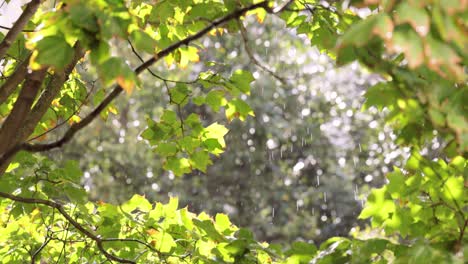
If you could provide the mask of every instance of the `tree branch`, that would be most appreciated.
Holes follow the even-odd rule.
[[[34,204],[40,204],[48,206],[57,209],[58,212],[72,225],[82,234],[95,242],[98,248],[104,255],[107,259],[119,262],[120,263],[136,263],[133,261],[121,258],[110,253],[103,247],[103,242],[107,242],[92,232],[88,230],[79,223],[70,215],[66,211],[63,205],[59,203],[49,200],[40,199],[32,198],[27,198],[14,195],[8,193],[0,192],[0,197],[23,203]]]
[[[22,103],[19,105],[16,104],[4,124],[5,127],[9,127],[10,134],[2,134],[0,130],[0,143],[6,140],[8,144],[2,147],[0,145],[0,154],[5,153],[0,160],[0,175],[2,175],[8,166],[10,158],[17,152],[17,145],[25,141],[34,130],[36,126],[49,107],[52,101],[56,96],[79,60],[84,56],[84,52],[78,41],[74,46],[75,52],[74,58],[63,70],[57,70],[32,109],[31,108],[33,102],[38,92],[42,82],[36,84],[34,96],[30,104]],[[18,112],[20,107],[24,112],[21,116],[14,114],[15,109],[18,108]],[[22,90],[27,89],[35,89],[33,88],[28,88],[26,81]],[[7,122],[12,116],[12,125],[8,125]],[[17,103],[20,103],[21,94],[18,98]],[[45,74],[46,70],[41,70]],[[32,94],[32,91],[27,92]]]
[[[11,27],[7,27],[2,25],[0,25],[0,29],[9,30],[13,29]],[[22,32],[35,32],[35,30],[27,29],[23,29]]]
[[[25,81],[18,97],[14,105],[12,110],[4,122],[0,130],[0,154],[3,154],[9,150],[13,146],[19,142],[15,140],[17,137],[17,133],[24,123],[31,109],[31,107],[38,93],[47,71],[47,69],[42,69],[37,71],[33,71],[27,75]]]
[[[53,127],[42,133],[31,138],[27,138],[27,142],[30,142],[46,135],[57,129],[65,124],[70,121],[71,118],[79,113],[82,108],[86,103],[91,95],[94,89],[96,80],[93,80],[95,81],[91,81],[92,85],[86,96],[82,101],[78,107],[65,119],[60,122]]]
[[[287,9],[289,5],[293,3],[296,0],[288,0],[286,1],[282,4],[276,7],[272,10],[272,13],[276,13],[274,14],[280,13]]]
[[[52,239],[47,235],[44,241],[38,249],[32,254],[31,259],[31,264],[35,264],[36,262],[36,258],[40,253],[47,245]]]
[[[4,57],[7,51],[14,42],[17,36],[21,33],[23,29],[37,10],[40,4],[41,0],[33,0],[27,4],[26,7],[21,15],[8,32],[5,37],[0,44],[0,58]]]
[[[287,84],[287,81],[282,77],[277,74],[272,70],[267,67],[258,61],[253,52],[250,48],[248,42],[249,42],[246,29],[245,28],[241,21],[238,20],[238,23],[243,41],[244,45],[244,48],[248,56],[252,63],[259,67],[261,69],[269,74],[285,85]]]
[[[138,74],[145,70],[160,59],[168,55],[174,51],[182,46],[187,45],[191,42],[200,38],[206,34],[213,29],[231,20],[239,18],[245,14],[246,12],[260,8],[262,8],[268,11],[272,11],[268,5],[270,1],[264,1],[259,3],[237,10],[221,18],[215,20],[209,25],[195,34],[188,37],[180,41],[175,43],[163,50],[159,52],[153,57],[142,64],[134,71]]]
[[[0,88],[0,104],[4,103],[9,96],[13,93],[20,83],[22,83],[26,74],[27,74],[27,69],[29,62],[29,60],[30,56],[27,56],[24,61],[19,64],[13,74],[10,75],[5,82]]]
[[[23,143],[11,149],[0,158],[0,164],[20,150],[25,150],[31,152],[39,152],[46,151],[63,146],[63,145],[71,140],[75,134],[93,121],[123,90],[121,86],[117,85],[97,107],[87,116],[78,123],[73,124],[61,139],[54,142],[42,144],[33,144]],[[153,57],[143,63],[133,71],[138,75],[147,69],[156,62],[168,55],[182,46],[187,45],[191,42],[200,38],[213,29],[229,21],[239,18],[249,11],[260,8],[264,8],[266,10],[271,10],[268,5],[269,1],[265,1],[237,10],[225,16],[215,20],[209,25],[200,31],[193,35],[189,36],[182,40],[173,44],[166,48],[160,51]]]
[[[61,89],[78,62],[84,55],[84,51],[81,46],[79,42],[74,45],[74,57],[70,63],[63,69],[55,72],[51,80],[38,99],[31,112],[28,116],[23,126],[19,132],[19,141],[23,141],[27,139],[34,130],[36,126],[49,107],[54,98],[55,98]]]

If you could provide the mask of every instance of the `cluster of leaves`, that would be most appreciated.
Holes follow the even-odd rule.
[[[65,168],[57,168],[50,160],[27,154],[21,154],[18,160],[29,166],[6,173],[1,180],[1,193],[3,197],[9,198],[15,202],[5,199],[1,203],[2,214],[0,231],[2,248],[0,254],[3,263],[23,263],[25,259],[71,263],[99,262],[107,259],[131,263],[135,261],[141,262],[200,263],[212,263],[223,262],[232,263],[271,262],[271,255],[275,255],[276,248],[270,248],[267,243],[260,244],[255,241],[252,234],[247,230],[234,227],[226,215],[218,213],[214,219],[203,213],[198,215],[188,212],[187,208],[178,209],[178,198],[171,198],[168,204],[152,204],[142,196],[136,195],[126,202],[118,206],[103,202],[93,203],[87,202],[86,192],[79,184],[81,173],[75,162],[69,162]],[[20,177],[20,175],[34,175],[27,177]],[[48,249],[41,252],[44,247]]]
[[[467,215],[463,208],[466,204],[467,191],[464,185],[463,175],[467,161],[460,156],[455,157],[448,165],[443,160],[431,161],[424,158],[416,152],[409,158],[404,171],[397,168],[387,175],[389,183],[382,188],[373,190],[368,199],[367,207],[361,212],[360,218],[367,218],[372,217],[372,226],[376,228],[383,228],[386,234],[399,234],[403,238],[424,238],[439,243],[445,243],[449,249],[451,245],[458,251],[462,243],[463,233],[466,225]]]
[[[359,22],[345,33],[338,44],[338,63],[343,64],[357,59],[370,68],[387,76],[389,81],[378,85],[370,89],[366,96],[368,100],[366,106],[375,106],[381,109],[385,107],[389,109],[388,121],[395,124],[394,129],[398,133],[400,143],[420,146],[424,141],[433,137],[433,130],[437,130],[448,144],[448,156],[453,157],[468,150],[466,111],[463,104],[467,97],[466,75],[464,69],[468,55],[465,47],[468,41],[462,32],[466,32],[466,5],[459,1],[448,2],[428,1],[385,1],[380,7],[383,11]]]
[[[161,115],[159,123],[148,119],[148,128],[140,135],[154,147],[157,154],[166,160],[164,168],[172,171],[177,177],[195,170],[206,172],[207,166],[211,164],[209,154],[218,155],[224,151],[225,145],[224,137],[228,131],[224,125],[214,123],[204,128],[199,115],[193,113],[183,119],[180,109],[190,101],[191,89],[184,83],[178,83],[173,87],[167,86],[170,102],[177,106],[178,111],[167,110]],[[237,118],[244,120],[249,115],[254,116],[253,112],[249,105],[239,98],[229,99],[229,96],[237,96],[241,93],[250,95],[250,84],[254,79],[251,73],[237,69],[228,80],[210,72],[202,72],[197,80],[204,89],[210,89],[205,95],[194,97],[193,101],[198,105],[206,104],[217,112],[224,106],[226,118],[230,120]],[[219,85],[223,89],[218,89]]]
[[[415,263],[427,259],[438,262],[462,262],[465,250],[467,218],[466,213],[466,110],[463,104],[467,89],[464,72],[466,57],[466,6],[463,1],[449,1],[456,4],[444,4],[440,1],[381,1],[351,1],[352,5],[379,8],[380,12],[362,20],[337,4],[293,1],[276,10],[269,1],[160,1],[154,5],[141,1],[90,1],[71,0],[60,4],[52,10],[38,10],[30,25],[41,25],[38,30],[16,38],[16,45],[11,46],[10,34],[5,36],[0,46],[9,50],[11,58],[2,62],[10,78],[2,83],[2,115],[7,116],[0,130],[1,167],[9,166],[0,178],[1,216],[0,241],[2,262],[21,263],[27,258],[32,261],[80,262],[115,261],[123,263],[147,262],[190,263],[312,263],[377,262]],[[92,203],[87,201],[86,192],[79,184],[81,173],[73,161],[61,169],[45,158],[22,152],[11,162],[11,155],[22,149],[29,151],[49,150],[48,145],[32,145],[25,142],[34,132],[28,132],[28,114],[39,89],[43,91],[33,108],[40,108],[50,97],[56,100],[47,104],[63,118],[67,115],[77,122],[54,147],[62,145],[97,116],[111,110],[110,103],[123,90],[130,94],[137,83],[137,75],[162,58],[170,65],[186,67],[190,61],[198,61],[197,47],[187,45],[208,33],[239,31],[236,21],[250,11],[262,20],[266,14],[285,11],[283,18],[288,25],[311,37],[314,44],[336,56],[339,64],[358,60],[372,70],[382,74],[388,81],[371,88],[367,94],[367,104],[390,109],[389,120],[394,124],[401,143],[412,146],[414,151],[404,170],[396,169],[388,175],[389,183],[382,188],[373,191],[361,217],[371,217],[373,227],[384,227],[386,238],[368,240],[333,238],[324,243],[318,251],[312,244],[297,241],[285,253],[278,247],[256,242],[250,232],[234,227],[225,215],[219,214],[213,219],[205,214],[195,215],[179,208],[175,198],[165,205],[158,203],[154,205],[138,195],[119,206],[102,202]],[[211,162],[208,155],[223,152],[226,127],[215,123],[205,127],[196,113],[185,118],[168,108],[157,121],[149,120],[148,129],[142,134],[166,160],[165,167],[179,176],[196,169],[204,171]],[[243,119],[254,113],[241,99],[228,97],[249,93],[252,76],[249,72],[235,71],[229,79],[210,73],[200,75],[197,82],[209,90],[206,96],[193,98],[194,102],[208,105],[216,111],[223,107],[228,120],[237,117]],[[116,83],[115,89],[101,100],[95,110],[81,121],[76,117],[90,90],[85,93],[79,72],[71,73],[84,51],[89,51],[89,59],[104,87]],[[131,39],[139,51],[151,54],[151,58],[132,70],[123,58],[112,56],[110,42]],[[436,162],[424,158],[418,153],[427,139],[432,138],[435,128],[447,145],[445,154],[452,160],[447,164],[441,156]],[[190,89],[182,84],[167,88],[172,103],[178,108],[188,101]],[[6,91],[8,83],[19,69],[26,75],[24,83],[17,82],[20,91]],[[25,14],[33,12],[41,2],[34,0],[25,8]],[[44,110],[42,126],[54,128]],[[15,127],[21,129],[20,136],[11,135]],[[334,15],[319,10],[332,10]],[[41,112],[31,111],[31,116]]]
[[[181,205],[187,205],[192,212],[205,212],[211,214],[224,211],[236,225],[251,229],[259,241],[280,242],[288,245],[300,237],[317,243],[337,235],[346,235],[355,224],[366,222],[356,219],[362,205],[360,192],[367,192],[368,185],[381,186],[383,179],[384,171],[391,166],[384,163],[384,158],[394,151],[399,152],[391,142],[390,131],[386,128],[384,140],[378,137],[382,130],[369,128],[370,118],[379,121],[383,121],[377,112],[360,113],[361,93],[367,88],[359,81],[370,79],[375,76],[351,66],[336,69],[331,59],[319,62],[318,51],[311,52],[310,46],[303,44],[305,38],[287,34],[289,30],[280,18],[269,17],[261,24],[253,17],[244,23],[251,40],[269,42],[268,57],[260,56],[265,50],[264,45],[252,46],[252,51],[268,65],[277,65],[277,72],[283,76],[297,75],[294,84],[283,85],[275,84],[278,80],[267,72],[259,74],[252,86],[251,95],[246,100],[255,113],[255,117],[250,117],[242,122],[235,120],[226,125],[230,132],[224,137],[227,148],[205,172],[193,172],[181,177],[173,177],[171,172],[163,170],[163,159],[156,159],[151,149],[146,147],[148,141],[138,138],[146,121],[145,115],[149,112],[157,121],[166,109],[160,106],[172,101],[168,94],[162,97],[145,89],[132,94],[131,99],[116,102],[116,109],[124,109],[107,122],[94,122],[87,128],[92,134],[77,134],[73,141],[63,147],[61,152],[52,156],[55,161],[73,159],[86,151],[87,155],[80,158],[80,166],[87,176],[82,180],[89,190],[90,199],[118,203],[125,201],[134,193],[144,194],[151,201],[166,201],[168,196],[178,196]],[[223,61],[224,65],[217,62],[218,71],[230,73],[250,59],[239,44],[239,35],[224,35],[213,39],[203,39],[205,50],[202,56],[205,61]],[[195,105],[203,98],[195,98],[176,110],[184,119],[193,112],[199,114],[204,124],[223,123],[225,112],[206,105]],[[174,85],[172,80],[191,80],[183,74],[193,74],[190,68],[202,67],[202,73],[209,69],[214,70],[213,63],[207,64],[197,63],[184,70],[178,68],[168,69],[163,64],[151,70],[168,79],[167,86]],[[321,129],[321,125],[325,123],[331,126],[336,117],[344,124],[350,123],[351,130],[339,129],[347,139],[344,146],[334,139],[335,132]],[[280,52],[290,47],[296,48],[299,54],[307,54],[307,60],[300,65],[288,64],[296,58]],[[203,85],[184,83],[191,92],[192,98],[200,93],[209,99],[211,91],[206,94]],[[304,65],[316,63],[325,67],[323,74],[307,74]],[[165,88],[164,82],[149,74],[142,77],[142,86],[151,85],[157,80],[156,85]],[[338,162],[337,154],[350,160],[343,168]],[[303,161],[305,165],[299,172],[292,170],[297,161]],[[243,70],[255,72],[257,66],[253,64]],[[337,74],[336,78],[326,78],[328,70]],[[91,152],[87,148],[97,146],[103,151]],[[338,97],[331,100],[326,95],[336,92]],[[305,116],[300,112],[304,109],[310,109],[310,115]],[[372,175],[372,182],[364,181],[365,175]],[[216,40],[222,44],[219,49],[214,48]],[[294,88],[307,86],[314,83],[307,90]],[[268,32],[256,33],[266,27]],[[223,89],[216,88],[213,92],[220,93]],[[282,39],[274,39],[275,35],[281,35]],[[241,55],[234,57],[228,55],[234,53]],[[275,146],[266,145],[273,140]],[[124,55],[132,52],[121,50]],[[288,68],[282,67],[287,62]]]
[[[383,1],[379,7],[382,11],[355,24],[346,32],[338,43],[338,63],[345,63],[357,59],[371,69],[382,74],[388,80],[370,88],[365,95],[367,100],[364,108],[374,106],[381,110],[385,109],[390,110],[386,120],[392,125],[398,135],[397,143],[412,146],[413,152],[404,169],[396,169],[387,175],[388,184],[379,189],[373,190],[360,217],[371,218],[373,228],[382,228],[386,236],[397,235],[398,242],[410,240],[408,252],[401,257],[399,248],[390,249],[396,262],[411,263],[425,259],[442,263],[463,262],[463,256],[466,252],[467,201],[466,178],[466,153],[467,149],[466,132],[466,108],[463,101],[467,94],[466,77],[464,70],[467,53],[462,47],[466,46],[467,38],[453,33],[466,31],[466,6],[459,2],[448,3],[435,1]],[[437,134],[445,144],[444,153],[434,161],[422,156],[426,142],[432,139]],[[374,1],[362,1],[364,5],[371,8],[375,5]],[[383,262],[394,261],[384,256]],[[403,256],[414,254],[414,257]]]

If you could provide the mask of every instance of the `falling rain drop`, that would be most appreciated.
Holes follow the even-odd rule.
[[[275,209],[276,208],[272,207],[272,218],[276,217],[275,216]]]
[[[327,201],[327,196],[326,192],[323,192],[323,197],[325,204]]]
[[[317,183],[317,188],[320,184],[320,176],[318,175],[316,175]]]
[[[358,147],[359,145],[359,151],[362,152],[361,144],[359,142]]]

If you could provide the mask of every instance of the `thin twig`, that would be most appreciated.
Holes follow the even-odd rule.
[[[46,237],[42,245],[35,251],[31,257],[31,264],[34,264],[35,262],[36,257],[39,255],[42,250],[46,247],[48,243],[52,240],[50,236],[49,238],[48,232],[46,236]]]
[[[87,116],[78,123],[73,124],[61,139],[51,143],[41,144],[32,144],[24,143],[17,145],[13,148],[12,148],[0,158],[0,164],[19,151],[24,150],[31,152],[39,152],[46,151],[63,146],[63,145],[71,140],[75,134],[93,121],[124,89],[118,84],[105,99]],[[270,12],[272,12],[268,5],[269,1],[264,1],[259,3],[237,10],[225,16],[213,21],[213,23],[193,35],[191,35],[180,41],[175,43],[160,51],[153,57],[149,59],[136,68],[134,71],[136,75],[140,74],[162,58],[163,58],[181,47],[189,44],[193,41],[202,37],[213,29],[227,22],[238,18],[242,16],[247,12],[255,9],[262,8]]]
[[[256,59],[254,54],[252,50],[250,48],[248,42],[248,38],[247,33],[245,28],[240,20],[238,20],[238,24],[240,29],[241,34],[244,44],[244,48],[248,56],[252,63],[253,63],[261,69],[269,74],[279,81],[283,84],[287,85],[287,81],[284,78],[280,76],[270,69],[261,63]]]
[[[12,29],[11,27],[7,27],[2,25],[0,25],[0,29],[10,30]],[[20,31],[25,32],[35,32],[35,30],[27,29],[23,29]]]
[[[196,79],[192,81],[183,81],[173,80],[167,79],[155,73],[149,68],[145,69],[154,77],[162,81],[166,82],[177,83],[192,84],[197,82],[199,80],[197,79]],[[128,42],[132,51],[135,55],[141,62],[145,62],[145,61],[139,53],[137,52],[132,43],[128,38],[127,40]]]
[[[86,96],[80,104],[74,111],[73,113],[69,115],[66,119],[59,123],[57,125],[50,129],[34,137],[27,140],[27,142],[30,142],[39,138],[53,131],[67,123],[71,118],[77,114],[86,103],[87,102],[95,87],[95,82],[98,80],[94,80],[93,82],[92,80],[92,85],[90,90],[87,94]]]
[[[160,252],[157,250],[148,243],[145,242],[138,239],[130,238],[102,238],[101,241],[104,242],[133,242],[138,243],[143,245],[149,249],[154,252]]]
[[[110,260],[116,261],[120,263],[135,263],[134,261],[121,258],[108,252],[103,246],[103,242],[101,238],[90,231],[83,226],[79,223],[70,215],[66,211],[63,205],[54,201],[34,198],[30,198],[22,197],[8,193],[0,192],[0,197],[23,203],[34,204],[40,204],[48,206],[55,209],[72,225],[82,234],[95,242],[100,252],[103,253],[106,258]]]
[[[21,15],[13,25],[4,38],[0,44],[0,59],[3,58],[6,53],[10,47],[14,42],[17,36],[21,33],[23,29],[30,20],[37,10],[40,4],[41,0],[33,0],[27,4],[26,7]]]
[[[24,77],[27,73],[27,67],[29,63],[30,55],[23,60],[23,61],[19,63],[15,70],[10,76],[6,77],[7,78],[6,80],[0,88],[0,104],[4,103],[8,98],[15,90],[24,80]]]

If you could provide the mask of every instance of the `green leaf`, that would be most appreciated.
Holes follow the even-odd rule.
[[[293,243],[291,249],[287,251],[286,250],[286,254],[289,258],[287,263],[309,263],[309,262],[315,255],[317,251],[317,249],[315,245],[304,242],[300,242],[298,241]]]
[[[203,143],[207,146],[208,146],[209,151],[213,154],[218,154],[222,153],[225,146],[224,136],[227,134],[228,130],[226,127],[217,123],[214,123],[209,126],[203,129]]]
[[[33,60],[41,65],[53,66],[58,69],[63,69],[66,65],[70,63],[73,57],[74,51],[72,47],[66,42],[65,38],[58,35],[48,36],[38,41],[36,45],[36,52]]]
[[[227,215],[221,213],[217,213],[215,217],[215,225],[217,229],[218,230],[222,233],[225,233],[226,231],[229,233],[231,233],[230,227],[231,229],[232,224]]]
[[[177,247],[177,245],[174,240],[173,238],[168,232],[164,231],[157,231],[155,235],[151,236],[155,239],[153,240],[154,244],[154,247],[159,251],[163,253],[167,253],[171,252],[173,248]]]
[[[444,206],[437,206],[435,210],[435,216],[441,221],[445,221],[450,220],[454,218],[455,214],[451,209]]]
[[[110,47],[108,43],[101,41],[96,46],[91,49],[90,57],[91,61],[94,65],[99,65],[109,59],[110,55]]]
[[[8,166],[5,172],[8,173],[12,171],[20,166],[20,163],[16,162],[11,162]]]
[[[462,176],[456,177],[452,176],[447,179],[444,184],[443,189],[443,196],[447,202],[453,204],[466,202],[466,196],[464,195],[464,191],[466,195],[466,192],[464,186],[464,179]]]
[[[86,203],[87,199],[87,194],[84,188],[76,184],[69,182],[71,183],[64,184],[63,187],[63,191],[68,198],[73,202],[82,203]]]
[[[222,242],[226,241],[226,238],[219,233],[216,229],[211,220],[205,220],[201,221],[197,219],[194,219],[193,222],[200,230],[204,232],[206,236],[217,242]]]
[[[371,39],[376,35],[380,36],[383,39],[387,39],[392,36],[393,28],[393,23],[391,19],[388,15],[384,13],[379,13],[381,14],[374,15],[358,22],[352,25],[345,33],[341,38],[339,42],[339,48],[342,48],[346,46],[351,45],[359,47],[368,44]]]
[[[402,174],[400,170],[396,170],[393,172],[386,175],[389,180],[387,187],[388,192],[391,194],[392,198],[396,199],[402,197],[402,195],[406,190],[407,186],[405,185],[405,181],[406,177]]]
[[[97,23],[97,19],[92,11],[88,6],[80,4],[75,4],[70,6],[70,14],[71,20],[73,24],[90,32],[96,32],[100,29]]]
[[[155,52],[156,44],[156,42],[149,34],[142,30],[135,30],[131,32],[130,37],[132,44],[134,44],[136,49],[139,50],[152,54]]]
[[[225,106],[227,102],[227,101],[224,96],[225,96],[225,93],[223,91],[217,90],[212,90],[206,95],[205,102],[216,112],[220,111],[220,107]]]
[[[366,91],[365,96],[366,100],[363,105],[363,109],[367,109],[371,106],[375,106],[380,110],[393,104],[399,96],[398,90],[389,83],[385,83],[381,82],[373,86]]]
[[[445,124],[445,117],[442,112],[439,111],[435,109],[431,108],[428,111],[432,121],[434,124],[440,126],[444,126]]]
[[[192,100],[195,105],[200,106],[205,103],[205,97],[201,96],[194,96],[196,97],[192,97]]]
[[[103,81],[105,85],[111,85],[115,80],[129,95],[132,91],[136,83],[136,78],[135,74],[131,68],[120,58],[115,57],[111,57],[102,63],[99,67],[99,76]]]
[[[165,209],[166,213],[169,212],[174,212],[178,209],[179,201],[177,197],[172,196],[169,198],[169,202],[165,205]]]
[[[386,233],[390,234],[393,233],[398,232],[402,237],[406,237],[408,235],[410,224],[412,224],[412,218],[407,208],[396,208],[396,209],[391,215],[385,222],[384,224]]]
[[[188,210],[187,208],[184,208],[179,211],[183,224],[188,230],[192,230],[194,227],[194,225],[192,219],[191,214]]]
[[[67,160],[64,167],[65,173],[64,172],[63,178],[68,179],[75,183],[79,183],[81,178],[83,174],[79,166],[79,164],[77,161],[71,160]]]
[[[183,174],[191,172],[191,168],[189,160],[185,158],[183,158],[169,157],[165,163],[164,165],[164,169],[169,170],[170,170],[175,174],[173,175],[179,176],[183,175]]]
[[[223,152],[224,150],[224,148],[217,139],[213,138],[208,138],[210,139],[205,139],[203,142],[203,144],[209,152],[215,154],[219,154]]]
[[[242,122],[243,121],[245,120],[247,116],[255,116],[253,111],[249,105],[242,100],[240,99],[233,99],[232,101],[228,102],[226,109],[226,116],[228,120],[231,120],[235,118],[239,118]]]
[[[168,142],[170,143],[164,143],[165,142],[158,144],[158,145],[155,150],[155,152],[161,155],[166,156],[171,156],[175,155],[178,151],[177,145],[174,143]]]
[[[391,42],[389,42],[389,49],[393,51],[398,53],[403,52],[408,62],[409,67],[414,68],[418,67],[423,63],[425,58],[424,55],[423,43],[420,37],[411,27],[403,25],[396,28],[393,34],[393,38]]]
[[[178,118],[176,113],[174,111],[165,109],[161,117],[161,122],[163,122],[169,125],[173,125],[174,123],[178,122]]]
[[[207,151],[200,151],[193,153],[190,157],[190,163],[192,167],[199,170],[203,172],[207,172],[206,171],[207,166],[212,164],[212,162],[209,155]]]
[[[457,157],[453,157],[451,163],[450,161],[450,165],[456,168],[459,172],[463,172],[467,165],[467,162],[464,157],[460,156],[455,156]]]
[[[243,92],[243,93],[250,94],[250,83],[255,80],[255,79],[251,73],[247,71],[241,70],[236,70],[232,75],[230,79],[230,81],[234,84],[236,88]]]
[[[401,3],[396,7],[395,19],[396,23],[402,24],[403,23],[409,23],[419,35],[424,36],[429,32],[429,23],[430,23],[428,14],[424,8],[420,8],[408,2],[405,1]]]
[[[241,256],[246,252],[248,245],[247,241],[243,240],[235,240],[226,245],[224,248],[231,256]]]
[[[143,196],[135,194],[130,200],[123,204],[122,203],[122,208],[126,213],[130,213],[135,210],[137,209],[143,212],[149,212],[152,208],[152,206],[150,202]]]
[[[191,93],[190,89],[188,88],[186,84],[184,84],[178,83],[176,86],[170,89],[169,94],[170,94],[172,103],[183,106],[184,105],[188,102],[190,93]]]
[[[187,136],[179,140],[179,143],[180,147],[188,153],[193,153],[201,144],[201,142],[199,138],[191,137],[192,136]]]
[[[365,207],[362,211],[359,216],[360,219],[364,219],[372,217],[372,224],[378,225],[391,216],[389,215],[395,211],[395,205],[393,201],[388,198],[387,191],[387,187],[385,186],[379,189],[374,189],[369,196]]]

